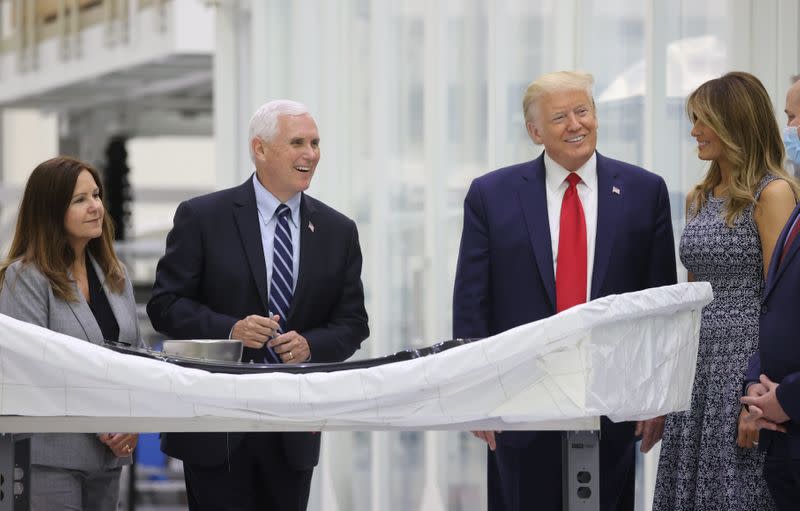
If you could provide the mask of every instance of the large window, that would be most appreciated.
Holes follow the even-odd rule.
[[[800,72],[800,6],[780,0],[412,0],[259,0],[215,2],[217,18],[215,77],[215,116],[228,115],[226,124],[217,122],[215,145],[198,151],[187,145],[164,147],[165,153],[180,155],[181,147],[200,155],[190,171],[219,187],[242,182],[251,171],[245,144],[246,121],[259,103],[282,96],[308,103],[320,126],[322,158],[309,193],[352,217],[358,224],[364,256],[363,274],[372,334],[356,357],[377,356],[450,338],[452,290],[461,229],[463,198],[472,179],[494,169],[534,158],[542,151],[527,137],[520,103],[527,83],[544,72],[577,68],[594,74],[600,153],[646,167],[663,176],[669,187],[676,241],[682,229],[685,194],[702,174],[705,165],[697,159],[684,109],[686,95],[703,82],[735,67],[758,74],[781,108],[789,76]],[[321,463],[314,477],[310,510],[429,510],[478,511],[485,509],[485,446],[467,432],[366,432],[324,433]],[[19,117],[5,126],[0,198],[7,187],[25,182],[15,167],[29,168],[46,157],[38,143],[27,160],[18,156]],[[162,188],[170,173],[136,173],[136,167],[158,166],[157,142],[134,139],[130,145],[136,187]],[[644,458],[640,475],[639,509],[649,509],[657,452]],[[134,208],[137,230],[158,232],[165,212],[140,203]],[[0,211],[0,233],[13,225],[9,206]],[[793,33],[793,40],[780,40],[776,34]],[[26,139],[39,140],[32,129]]]
[[[684,95],[706,79],[725,71],[727,1],[711,1],[698,8],[686,1],[666,7],[660,2],[621,0],[524,1],[516,0],[423,1],[385,2],[378,0],[340,1],[335,29],[327,26],[322,18],[332,13],[312,10],[306,2],[274,1],[285,22],[271,27],[295,32],[300,21],[314,30],[309,43],[295,44],[290,33],[269,40],[276,43],[263,54],[282,54],[289,70],[276,69],[279,91],[297,91],[319,117],[322,140],[322,160],[311,193],[352,215],[359,225],[365,260],[364,275],[372,334],[359,356],[383,354],[450,338],[452,289],[461,227],[463,197],[472,179],[494,168],[534,158],[541,150],[527,138],[520,102],[527,83],[541,73],[562,69],[582,69],[593,73],[600,126],[599,150],[607,155],[651,168],[668,179],[677,235],[682,227],[682,196],[701,170],[693,154],[683,110]],[[479,510],[485,508],[484,446],[467,433],[428,432],[378,433],[327,433],[316,495],[334,496],[339,509],[430,509]],[[314,504],[326,507],[322,498]]]

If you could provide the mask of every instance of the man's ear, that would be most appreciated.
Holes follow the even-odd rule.
[[[533,122],[528,121],[526,124],[526,128],[530,138],[536,144],[542,144],[542,139],[539,133],[539,131],[536,127]]]
[[[259,160],[263,160],[265,156],[266,147],[264,142],[258,137],[254,137],[251,141],[251,147],[253,151],[255,158]]]

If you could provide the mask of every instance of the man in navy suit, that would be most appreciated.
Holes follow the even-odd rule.
[[[777,508],[781,510],[796,510],[800,504],[800,340],[797,308],[800,300],[800,205],[793,212],[777,242],[768,271],[760,318],[759,349],[751,358],[747,374],[747,396],[740,400],[749,407],[750,417],[758,421],[760,429],[758,447],[765,452],[764,477]]]
[[[590,74],[561,72],[541,76],[528,87],[522,104],[529,138],[546,149],[536,160],[496,170],[474,180],[465,199],[463,229],[455,281],[453,315],[454,336],[460,338],[487,337],[554,314],[579,303],[611,294],[630,292],[677,282],[668,192],[663,178],[639,168],[596,153],[597,127]],[[562,510],[561,436],[559,432],[482,432],[474,434],[488,443],[489,510]],[[640,423],[615,423],[602,419],[600,497],[602,510],[633,510],[635,450],[635,428],[644,433],[642,449],[647,450],[662,436],[663,417]]]
[[[361,277],[362,257],[355,222],[306,194],[320,157],[319,136],[316,124],[303,104],[279,99],[259,107],[250,122],[249,147],[256,174],[239,186],[182,202],[177,209],[164,256],[158,264],[152,298],[147,305],[148,314],[155,328],[174,339],[238,339],[244,342],[243,361],[286,363],[343,361],[354,353],[369,333]],[[183,461],[190,510],[306,510],[313,469],[319,458],[320,434],[308,433],[179,433],[162,435],[162,451]]]

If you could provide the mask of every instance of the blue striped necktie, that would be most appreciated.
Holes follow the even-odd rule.
[[[276,314],[280,315],[278,334],[284,333],[286,328],[286,320],[291,305],[293,289],[293,249],[289,224],[290,208],[284,204],[280,204],[277,208],[275,214],[277,218],[273,243],[272,275],[269,290],[269,302],[270,314]],[[268,362],[282,363],[280,359],[272,350],[268,349]]]

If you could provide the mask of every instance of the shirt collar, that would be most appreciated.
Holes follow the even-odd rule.
[[[273,216],[281,201],[277,198],[263,186],[257,178],[255,172],[252,178],[255,191],[257,208],[265,224],[269,222]],[[299,213],[301,198],[301,193],[297,193],[284,203],[290,208],[290,219],[295,227],[299,226]]]
[[[545,150],[544,158],[546,175],[546,182],[548,189],[554,192],[563,184],[570,172],[551,158]],[[597,183],[596,160],[596,152],[594,152],[588,161],[575,172],[578,175],[589,190],[595,190]]]

